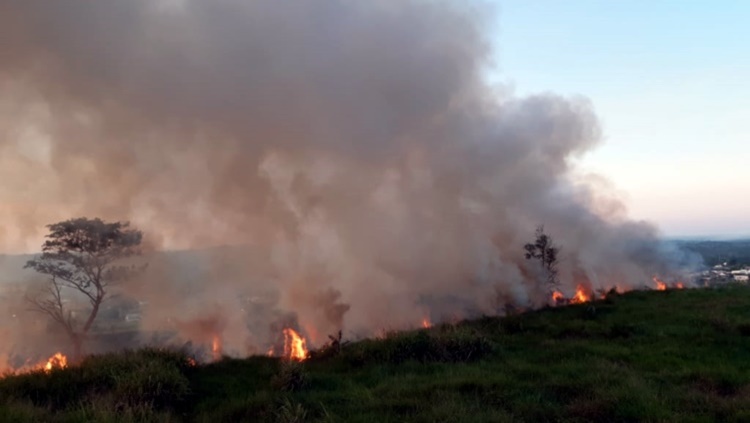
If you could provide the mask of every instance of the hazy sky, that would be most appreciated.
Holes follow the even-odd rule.
[[[604,175],[619,189],[633,217],[656,222],[664,233],[671,236],[750,236],[750,24],[750,1],[671,1],[497,0],[499,8],[494,34],[499,80],[512,84],[519,95],[550,91],[568,95],[582,95],[591,99],[603,125],[606,142],[582,160],[585,168]]]

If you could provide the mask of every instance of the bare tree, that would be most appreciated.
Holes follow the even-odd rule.
[[[45,313],[62,326],[73,344],[75,360],[81,357],[83,343],[89,332],[98,314],[101,304],[108,296],[110,286],[129,278],[144,266],[116,264],[121,260],[140,254],[139,246],[142,240],[142,232],[129,228],[129,222],[120,222],[108,223],[98,219],[77,218],[53,224],[47,226],[50,231],[45,242],[42,246],[42,255],[27,262],[24,268],[31,268],[38,272],[49,276],[49,280],[42,291],[27,299],[35,310]],[[82,319],[75,315],[68,305],[68,297],[72,293],[80,293],[88,301],[90,308],[83,314]]]
[[[535,237],[535,241],[524,246],[525,252],[525,258],[529,260],[533,259],[539,262],[546,275],[546,284],[549,291],[554,291],[559,284],[558,272],[557,267],[559,263],[559,256],[560,248],[554,245],[553,239],[544,232],[544,226],[540,226],[536,228]]]

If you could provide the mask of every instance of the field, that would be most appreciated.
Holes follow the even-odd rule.
[[[613,294],[595,303],[545,309],[502,318],[487,318],[422,330],[389,334],[383,339],[333,346],[300,363],[262,357],[223,360],[207,365],[193,365],[187,357],[177,352],[147,350],[92,357],[77,367],[0,379],[0,422],[126,422],[130,421],[187,422],[316,422],[542,422],[546,421],[675,422],[750,421],[750,288],[729,286],[715,289],[655,291]]]

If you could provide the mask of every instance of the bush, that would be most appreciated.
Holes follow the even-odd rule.
[[[33,404],[26,402],[11,401],[6,403],[0,404],[0,423],[36,422],[49,421],[49,412],[44,409],[36,407]]]
[[[273,376],[271,382],[272,387],[287,392],[293,392],[298,391],[307,385],[307,377],[302,363],[294,360],[282,360],[278,374]]]
[[[306,421],[307,416],[307,412],[301,404],[297,403],[293,403],[290,399],[285,397],[279,407],[276,413],[276,421],[280,423],[300,423]]]
[[[189,382],[184,373],[191,367],[187,357],[176,352],[151,349],[144,350],[94,356],[85,359],[80,365],[47,373],[41,371],[7,378],[0,380],[0,398],[31,403],[36,406],[52,410],[70,410],[79,406],[82,399],[92,402],[106,401],[110,407],[122,409],[129,407],[163,408],[176,406],[184,400],[189,392]]]

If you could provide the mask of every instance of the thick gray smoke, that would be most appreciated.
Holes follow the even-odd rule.
[[[243,246],[158,258],[146,277],[128,288],[132,294],[149,301],[152,310],[146,326],[174,320],[186,337],[204,343],[201,332],[220,332],[242,353],[263,344],[269,322],[250,325],[236,298],[252,292],[279,292],[278,311],[296,313],[302,328],[316,342],[339,328],[355,333],[413,326],[427,316],[434,320],[501,312],[506,303],[536,306],[548,301],[532,266],[523,257],[523,246],[541,223],[563,249],[561,276],[564,291],[570,295],[580,283],[591,289],[650,285],[653,274],[672,275],[685,263],[661,247],[653,226],[628,220],[621,205],[577,174],[572,161],[599,143],[601,130],[587,100],[546,94],[521,99],[483,79],[491,60],[482,4],[444,1],[114,0],[1,0],[0,9],[0,175],[0,246],[7,251],[34,251],[41,243],[45,224],[80,215],[130,221],[144,231],[152,250],[197,249],[226,245]]]

